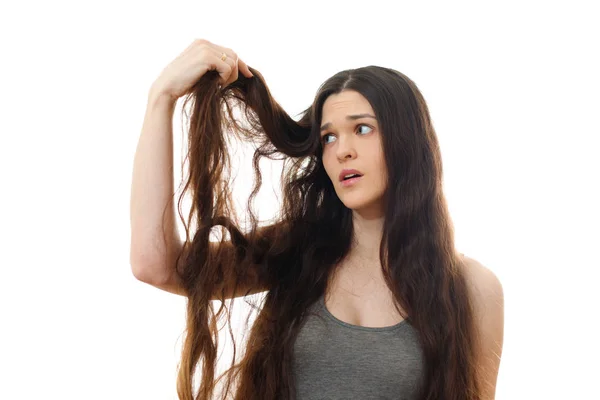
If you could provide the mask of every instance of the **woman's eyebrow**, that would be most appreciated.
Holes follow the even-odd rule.
[[[346,120],[354,120],[362,118],[371,118],[376,119],[376,117],[372,115],[367,113],[363,113],[363,114],[350,115],[346,116]],[[322,131],[330,128],[332,124],[330,123],[332,122],[328,122],[321,126],[320,130]]]

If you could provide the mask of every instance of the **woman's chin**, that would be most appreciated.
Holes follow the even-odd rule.
[[[367,207],[368,207],[369,203],[368,199],[362,198],[358,196],[346,196],[341,198],[342,203],[348,208],[353,210],[354,211],[358,211]],[[354,197],[352,198],[349,197]]]
[[[363,215],[366,217],[377,216],[381,216],[383,212],[382,205],[375,199],[368,198],[362,197],[357,196],[353,198],[349,198],[352,196],[347,196],[340,198],[345,207],[352,210],[352,211]]]

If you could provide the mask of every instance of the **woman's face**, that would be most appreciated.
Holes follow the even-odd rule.
[[[329,96],[323,106],[321,129],[321,144],[323,148],[323,164],[338,196],[345,206],[366,216],[377,217],[383,214],[383,207],[382,200],[386,185],[387,175],[381,140],[381,133],[373,110],[369,102],[359,92],[347,90],[340,93]],[[340,180],[339,176],[343,169],[357,169],[362,176],[352,184],[346,186]]]

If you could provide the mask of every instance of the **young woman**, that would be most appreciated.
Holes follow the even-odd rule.
[[[493,399],[503,342],[503,291],[499,280],[487,267],[455,250],[453,227],[442,189],[442,156],[426,103],[414,82],[396,70],[373,66],[339,72],[320,86],[311,106],[295,122],[273,98],[259,72],[248,67],[231,49],[197,39],[165,69],[153,84],[135,159],[131,205],[131,266],[136,277],[163,290],[187,296],[187,325],[177,383],[179,399],[233,398],[238,399]],[[258,143],[253,165],[257,180],[248,205],[260,187],[259,157],[283,158],[287,164],[282,177],[283,203],[277,219],[261,227],[248,206],[252,227],[242,232],[230,197],[228,135]],[[210,301],[230,299],[266,291],[241,357],[216,380],[218,318],[226,311],[224,304],[215,312]],[[192,102],[188,146],[189,173],[184,192],[189,191],[193,202],[186,226],[186,240],[180,240],[175,227],[175,207],[169,207],[172,195],[172,116],[176,100],[185,95]],[[210,233],[217,224],[223,229],[221,242],[209,241]],[[192,384],[197,367],[202,367],[197,392]],[[232,114],[237,105],[246,124]]]

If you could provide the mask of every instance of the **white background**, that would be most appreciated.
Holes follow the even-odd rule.
[[[446,192],[456,229],[458,249],[495,271],[503,284],[505,296],[505,339],[496,399],[552,399],[599,398],[598,297],[598,170],[599,101],[598,16],[592,1],[439,2],[309,2],[163,1],[45,2],[4,2],[0,9],[1,224],[0,281],[0,399],[176,399],[175,374],[184,327],[185,299],[136,281],[129,266],[129,201],[133,158],[144,115],[148,89],[161,70],[197,37],[231,48],[263,74],[276,100],[294,117],[311,103],[319,85],[339,70],[369,65],[391,66],[412,78],[425,96],[442,148]],[[180,107],[174,116],[176,164],[183,140]],[[273,196],[267,180],[259,208],[267,212]]]

